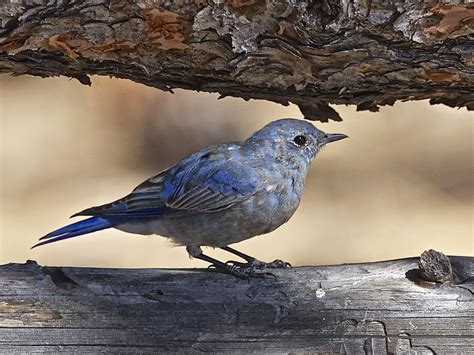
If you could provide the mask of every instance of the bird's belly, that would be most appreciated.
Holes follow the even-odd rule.
[[[295,211],[298,203],[292,204],[295,206],[281,206],[281,202],[278,197],[261,199],[253,198],[221,211],[210,213],[198,213],[190,215],[177,217],[169,217],[123,224],[115,228],[137,234],[157,234],[168,238],[178,245],[195,245],[220,247],[245,240],[255,236],[271,232],[287,221]]]

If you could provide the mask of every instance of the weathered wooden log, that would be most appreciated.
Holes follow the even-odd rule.
[[[323,120],[341,118],[327,103],[356,104],[359,110],[377,110],[379,105],[390,105],[399,100],[431,99],[431,103],[441,103],[454,107],[474,108],[474,49],[473,32],[474,4],[468,1],[336,0],[294,1],[286,0],[196,0],[166,1],[162,0],[116,1],[105,0],[55,1],[9,1],[0,2],[0,73],[39,75],[43,77],[63,75],[76,78],[86,84],[91,84],[88,75],[97,74],[125,78],[165,90],[181,88],[211,92],[245,98],[264,99],[285,104],[292,102],[298,104],[306,118]]]
[[[303,267],[273,271],[275,277],[258,278],[247,281],[210,271],[200,270],[114,269],[41,267],[34,263],[0,265],[0,353],[10,353],[38,351],[71,353],[76,352],[146,353],[169,352],[267,353],[430,354],[466,354],[474,349],[474,257],[445,257],[431,250],[422,257],[419,272],[417,258],[372,263],[331,266]],[[426,276],[433,281],[421,280]]]

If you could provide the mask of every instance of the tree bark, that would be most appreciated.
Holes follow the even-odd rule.
[[[473,30],[474,8],[465,1],[343,0],[298,1],[286,0],[194,0],[166,1],[162,0],[116,1],[95,0],[73,1],[14,1],[2,1],[0,9],[0,73],[27,74],[45,77],[63,75],[76,78],[85,84],[91,84],[88,75],[98,74],[125,78],[165,90],[180,88],[218,93],[248,99],[266,99],[286,105],[290,102],[297,104],[307,118],[325,121],[329,119],[340,120],[339,115],[327,104],[355,104],[359,110],[377,111],[379,105],[391,105],[397,101],[431,99],[431,103],[441,103],[454,107],[474,108],[474,57]]]
[[[416,258],[361,264],[293,268],[274,271],[274,275],[247,281],[210,271],[190,270],[114,269],[40,267],[34,263],[0,265],[0,350],[8,354],[35,351],[72,353],[77,352],[146,353],[169,352],[265,353],[430,354],[466,354],[474,348],[474,257],[450,257],[450,261],[442,254],[431,251],[424,253],[420,261]]]

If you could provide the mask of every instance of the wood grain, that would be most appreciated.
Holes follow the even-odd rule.
[[[421,281],[418,275],[418,258],[413,258],[373,263],[330,266],[301,267],[274,271],[274,277],[244,281],[231,276],[203,270],[123,269],[66,268],[42,267],[34,263],[0,265],[0,353],[14,353],[36,351],[69,353],[74,352],[145,353],[170,352],[264,353],[429,354],[471,354],[474,348],[474,257],[450,257],[454,281],[443,283]]]

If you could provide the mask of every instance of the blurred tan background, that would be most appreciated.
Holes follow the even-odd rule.
[[[139,183],[191,152],[210,144],[243,139],[268,122],[283,117],[302,117],[296,106],[287,107],[263,101],[246,101],[229,98],[217,101],[217,95],[176,90],[174,95],[127,81],[94,77],[92,87],[83,86],[76,81],[62,78],[48,79],[0,76],[1,104],[1,159],[0,264],[35,259],[41,264],[60,265],[129,267],[203,267],[205,263],[189,259],[183,247],[174,247],[160,236],[137,236],[114,230],[108,230],[31,250],[38,237],[70,222],[69,215],[90,206],[105,203],[123,196]],[[291,220],[273,233],[236,244],[236,248],[264,260],[283,259],[295,265],[372,261],[418,255],[426,249],[433,248],[449,254],[473,255],[473,144],[474,114],[441,106],[431,106],[426,102],[409,102],[381,109],[380,113],[356,112],[354,107],[337,107],[345,122],[316,125],[323,130],[348,134],[350,138],[327,147],[312,164],[301,206]],[[233,257],[220,251],[206,250],[211,255],[227,260]]]

